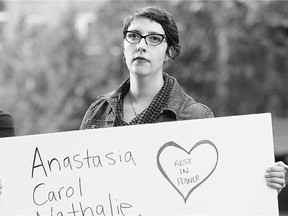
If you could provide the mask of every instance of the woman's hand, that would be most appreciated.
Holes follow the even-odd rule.
[[[0,196],[2,193],[2,189],[3,187],[1,183],[1,178],[0,181]]]
[[[274,164],[276,165],[272,167],[269,167],[266,171],[265,178],[266,176],[267,185],[275,189],[277,189],[278,193],[286,186],[286,182],[285,178],[287,170],[288,170],[288,165],[287,165],[281,161],[278,162]]]

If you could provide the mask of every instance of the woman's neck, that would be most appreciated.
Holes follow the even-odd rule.
[[[163,77],[162,73],[156,76],[144,76],[140,77],[134,75],[130,76],[130,92],[129,92],[132,96],[135,103],[143,103],[148,102],[150,103],[154,97],[161,89],[164,83]]]

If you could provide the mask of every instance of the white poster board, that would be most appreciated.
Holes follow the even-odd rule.
[[[277,191],[266,186],[265,169],[274,164],[274,154],[271,118],[270,114],[251,115],[175,122],[101,129],[96,129],[0,139],[0,178],[4,187],[3,193],[0,197],[0,215],[26,215],[73,216],[104,215],[108,216],[131,215],[194,215],[198,214],[229,215],[278,215]]]

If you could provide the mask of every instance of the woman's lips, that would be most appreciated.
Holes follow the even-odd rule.
[[[143,57],[136,57],[132,60],[134,61],[138,60],[141,61],[145,61],[149,62],[149,60]]]

